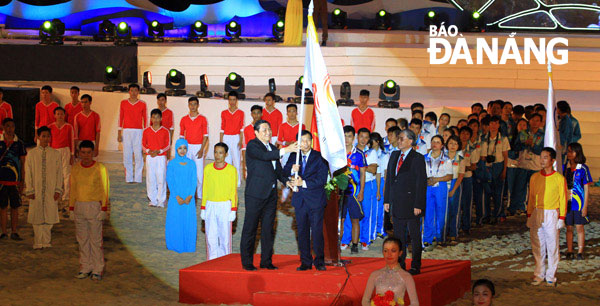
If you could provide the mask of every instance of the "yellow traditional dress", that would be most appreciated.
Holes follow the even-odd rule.
[[[286,46],[300,46],[302,42],[303,24],[303,5],[302,0],[288,0],[286,11],[285,19],[284,44]]]

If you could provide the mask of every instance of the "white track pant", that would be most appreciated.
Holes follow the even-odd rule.
[[[204,159],[202,158],[197,158],[197,154],[200,149],[201,149],[202,145],[203,144],[189,144],[188,147],[188,151],[186,156],[194,161],[196,165],[197,179],[197,197],[201,199],[202,193],[203,176],[204,166]]]
[[[229,222],[229,216],[231,209],[231,201],[219,202],[215,202],[207,201],[205,211],[206,209],[205,226],[207,249],[207,260],[213,259],[230,254],[232,251],[232,222]]]
[[[228,154],[225,160],[228,163],[233,165],[236,169],[238,174],[238,178],[237,185],[239,187],[241,183],[241,179],[240,175],[241,171],[240,162],[240,149],[238,148],[239,140],[239,134],[234,135],[223,135],[223,141],[228,147]]]
[[[79,252],[80,272],[86,273],[91,272],[95,274],[102,274],[104,267],[103,246],[102,221],[96,219],[101,210],[101,206],[99,202],[76,202],[74,209],[75,216],[76,236],[79,247]]]
[[[70,189],[70,181],[71,163],[70,165],[71,152],[69,147],[62,147],[64,148],[59,148],[58,150],[61,154],[62,162],[63,184],[63,186],[64,191],[61,199],[65,201],[69,199]]]
[[[160,156],[152,157],[149,155],[147,155],[146,160],[146,175],[147,195],[149,199],[152,206],[164,207],[164,203],[166,202],[166,167],[167,163],[166,156]]]
[[[530,238],[532,246],[532,251],[535,261],[535,266],[534,275],[538,278],[553,282],[556,281],[555,275],[559,260],[559,232],[556,227],[558,219],[558,214],[557,210],[543,210],[543,222],[541,224],[538,228],[530,228]],[[547,255],[548,261],[548,266],[546,270],[545,261]],[[531,218],[535,218],[536,211],[534,211]],[[539,209],[536,209],[538,213],[542,213]]]
[[[124,129],[122,133],[123,139],[123,160],[125,171],[126,182],[133,182],[142,183],[143,166],[142,145],[142,139],[143,129]],[[135,160],[135,171],[134,168],[132,154]]]
[[[53,224],[35,224],[33,225],[34,235],[34,240],[33,249],[37,249],[45,247],[51,247],[51,230],[53,226]]]

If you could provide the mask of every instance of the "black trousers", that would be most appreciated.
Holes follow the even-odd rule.
[[[261,223],[261,260],[260,265],[268,265],[272,263],[274,236],[273,229],[277,205],[277,189],[273,188],[266,199],[260,199],[247,195],[245,197],[245,216],[240,245],[240,249],[242,265],[246,266],[253,264],[254,249],[258,224]]]
[[[405,261],[407,254],[407,230],[411,237],[412,253],[412,259],[411,268],[420,271],[421,265],[421,256],[422,250],[421,233],[420,229],[421,225],[421,218],[400,219],[393,217],[394,236],[400,240],[402,244],[402,254],[399,259],[400,264],[405,270]]]
[[[324,246],[323,227],[324,207],[312,208],[310,207],[304,202],[301,207],[295,208],[295,212],[298,236],[298,243],[300,254],[301,263],[304,265],[310,266],[314,263],[315,266],[320,266],[324,265]],[[311,236],[312,234],[313,248],[315,255],[314,262],[313,260],[311,252]]]
[[[327,1],[325,0],[316,0],[314,3],[314,11],[313,13],[315,25],[316,28],[318,24],[319,19],[320,20],[322,29],[322,39],[323,41],[327,41],[328,37],[328,22]]]

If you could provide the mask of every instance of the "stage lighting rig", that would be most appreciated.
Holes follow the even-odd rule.
[[[45,21],[40,27],[39,32],[40,44],[47,45],[62,45],[64,40],[65,24],[58,19],[54,19],[51,21]]]
[[[226,38],[223,39],[223,42],[239,42],[243,41],[240,38],[242,29],[240,24],[238,22],[234,21],[230,21],[226,26],[226,32],[225,30]]]
[[[469,25],[467,31],[472,32],[485,32],[486,28],[486,24],[484,19],[481,13],[475,11],[471,13],[469,20]]]
[[[136,44],[132,39],[132,34],[131,27],[125,22],[120,22],[117,27],[115,39],[114,44],[118,46],[129,46],[136,45]]]
[[[148,26],[148,41],[155,42],[164,42],[164,34],[165,36],[164,29],[164,25],[156,20],[153,20]]]
[[[143,75],[143,86],[140,90],[140,93],[145,94],[156,94],[156,90],[150,86],[152,86],[152,75],[150,71],[145,71]]]
[[[349,82],[344,82],[341,84],[340,93],[340,99],[337,100],[337,105],[340,106],[354,106],[355,104],[354,100],[352,99],[351,98],[351,86]]]
[[[208,78],[206,74],[204,74],[200,76],[200,90],[196,92],[196,96],[200,98],[209,98],[213,96],[213,93],[210,91],[208,91],[209,81],[208,83]]]
[[[98,34],[94,35],[95,40],[98,41],[103,41],[107,42],[114,41],[115,37],[116,29],[116,25],[109,20],[104,20],[103,22],[99,24],[99,29]]]
[[[293,103],[301,103],[301,98],[304,79],[304,77],[300,76],[298,80],[295,83],[295,97],[293,98],[288,99],[288,100],[292,100]],[[304,103],[307,104],[314,104],[314,100],[312,91],[307,88],[306,90],[305,88],[305,98]]]
[[[234,91],[238,93],[238,98],[241,99],[245,99],[245,96],[246,97],[244,93],[245,89],[245,82],[244,78],[240,75],[234,72],[230,72],[232,73],[229,73],[225,80],[224,88],[225,94],[225,98],[227,98],[230,91]]]
[[[186,87],[185,79],[185,75],[181,72],[175,69],[171,69],[167,74],[165,84],[167,89],[164,93],[168,96],[181,96],[186,94],[185,85]]]
[[[101,90],[105,92],[124,91],[128,91],[125,87],[121,86],[122,83],[121,78],[121,73],[119,69],[109,65],[105,67],[104,76],[104,84],[107,84]]]
[[[379,94],[379,98],[382,100],[378,102],[378,106],[384,108],[399,108],[400,91],[400,87],[397,83],[392,80],[388,80],[382,84],[381,83]]]
[[[424,20],[425,30],[428,30],[430,25],[437,25],[435,26],[439,27],[439,17],[434,10],[429,10],[424,16]]]
[[[331,15],[332,25],[330,28],[335,29],[347,29],[347,12],[344,11],[338,8],[337,8],[333,10]]]
[[[378,11],[376,15],[376,23],[373,29],[378,30],[391,30],[391,16],[387,11],[382,9],[382,10]]]
[[[275,102],[280,102],[282,101],[282,97],[276,94],[276,85],[275,80],[274,78],[270,78],[268,81],[269,89],[269,93],[271,93],[275,95]]]
[[[272,29],[272,33],[274,37],[272,38],[267,39],[267,42],[283,42],[284,36],[285,24],[283,20],[278,20],[277,22],[273,24]]]
[[[191,24],[190,28],[189,41],[193,42],[197,42],[204,43],[208,42],[207,35],[208,35],[208,31],[207,24],[203,23],[202,21],[198,20]]]

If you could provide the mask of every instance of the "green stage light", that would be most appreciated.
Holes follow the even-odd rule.
[[[231,21],[229,25],[231,28],[235,28],[237,25],[238,24],[234,21]]]
[[[202,22],[200,21],[196,21],[194,24],[196,28],[200,28],[202,26]]]
[[[475,11],[472,15],[473,19],[479,19],[481,15],[479,12]]]
[[[393,80],[388,80],[386,83],[386,87],[392,89],[390,88],[394,88],[396,85],[396,84]]]
[[[283,28],[284,26],[284,22],[281,20],[280,19],[277,23],[277,27],[279,28]]]
[[[336,8],[333,12],[334,15],[336,16],[340,15],[341,11],[339,8]]]
[[[105,69],[107,74],[111,74],[113,71],[113,67],[111,66],[106,66],[106,67]]]
[[[431,10],[427,12],[429,13],[427,14],[429,18],[434,18],[436,14],[435,11]]]
[[[237,78],[237,74],[233,72],[229,74],[228,77],[230,81],[235,81]]]
[[[299,79],[299,81],[302,85],[303,83],[304,78],[302,75]]]
[[[169,74],[171,77],[175,77],[177,74],[177,70],[173,69],[172,68],[169,72]]]
[[[52,26],[52,23],[49,21],[45,21],[43,24],[43,28],[47,30],[50,30]]]
[[[379,16],[383,17],[388,13],[384,10],[380,10],[378,13]]]
[[[157,27],[159,23],[157,22],[159,21],[154,20],[153,22],[152,20],[151,26],[153,27]]]
[[[127,23],[125,22],[120,22],[118,26],[119,30],[121,31],[125,31],[128,27]]]

